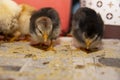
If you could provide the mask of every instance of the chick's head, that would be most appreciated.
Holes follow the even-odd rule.
[[[52,22],[50,18],[46,17],[39,17],[35,22],[35,27],[36,27],[35,31],[37,36],[40,37],[41,37],[42,41],[45,42],[49,41],[50,39],[49,38],[52,32]]]
[[[94,34],[91,36],[89,36],[84,32],[82,36],[83,36],[83,40],[85,45],[85,48],[88,49],[94,48],[98,45],[101,44],[101,38],[98,34]]]

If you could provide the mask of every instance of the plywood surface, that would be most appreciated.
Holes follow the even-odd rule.
[[[1,43],[0,48],[0,80],[120,80],[120,40],[114,39],[104,39],[103,42],[103,47],[101,50],[87,54],[87,53],[81,50],[76,50],[75,47],[72,46],[72,38],[64,37],[63,37],[59,39],[60,43],[60,44],[54,47],[56,51],[46,51],[33,47],[29,45],[29,42],[21,42],[5,43]]]

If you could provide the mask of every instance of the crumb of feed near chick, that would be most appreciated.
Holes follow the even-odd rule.
[[[63,79],[69,80],[73,80],[73,77],[70,73],[69,75],[65,74],[60,74],[63,73],[59,70],[57,71],[53,71],[49,74],[51,75],[48,75],[49,79],[52,80],[65,80]],[[60,75],[60,76],[59,77],[59,75]]]
[[[106,55],[104,57],[108,58],[107,57],[109,58],[112,57],[112,58],[116,58],[116,54],[115,54],[114,50],[109,49],[105,49],[99,52],[100,53],[104,53]]]
[[[87,63],[86,66],[92,66],[101,67],[99,68],[104,67],[104,65],[99,63]]]
[[[33,55],[32,58],[34,60],[38,60],[38,56],[37,55]]]
[[[23,57],[26,58],[32,58],[34,60],[38,60],[38,56],[34,54],[27,54]]]
[[[63,67],[63,64],[60,59],[56,59],[51,61],[50,62],[48,66],[50,68],[57,69],[61,69],[59,68]]]
[[[25,50],[26,49],[21,48],[17,49],[15,47],[8,50],[9,54],[10,53],[18,52],[16,53],[25,53],[26,54],[30,52]]]
[[[47,74],[39,74],[36,78],[36,80],[46,80],[46,78]]]

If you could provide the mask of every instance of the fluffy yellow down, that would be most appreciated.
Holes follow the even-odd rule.
[[[5,34],[10,34],[16,31],[18,27],[18,22],[17,18],[19,17],[19,13],[21,12],[21,7],[18,7],[20,6],[13,1],[11,0],[0,0],[0,32],[4,33]]]

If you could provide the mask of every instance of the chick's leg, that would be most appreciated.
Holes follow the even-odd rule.
[[[14,35],[15,36],[11,38],[10,41],[11,42],[15,41],[17,39],[19,39],[17,38],[21,35],[20,32],[17,31]]]
[[[15,36],[11,38],[10,41],[11,42],[15,41],[18,37],[19,36]]]
[[[50,45],[47,50],[55,51],[54,46],[53,48],[54,44],[52,40],[50,40]]]
[[[77,40],[73,38],[72,45],[72,47],[73,45],[75,49],[73,50],[78,51],[82,50],[80,48],[81,46],[79,45],[81,45]]]
[[[7,41],[7,36],[9,35],[5,34],[4,42],[5,41]]]

